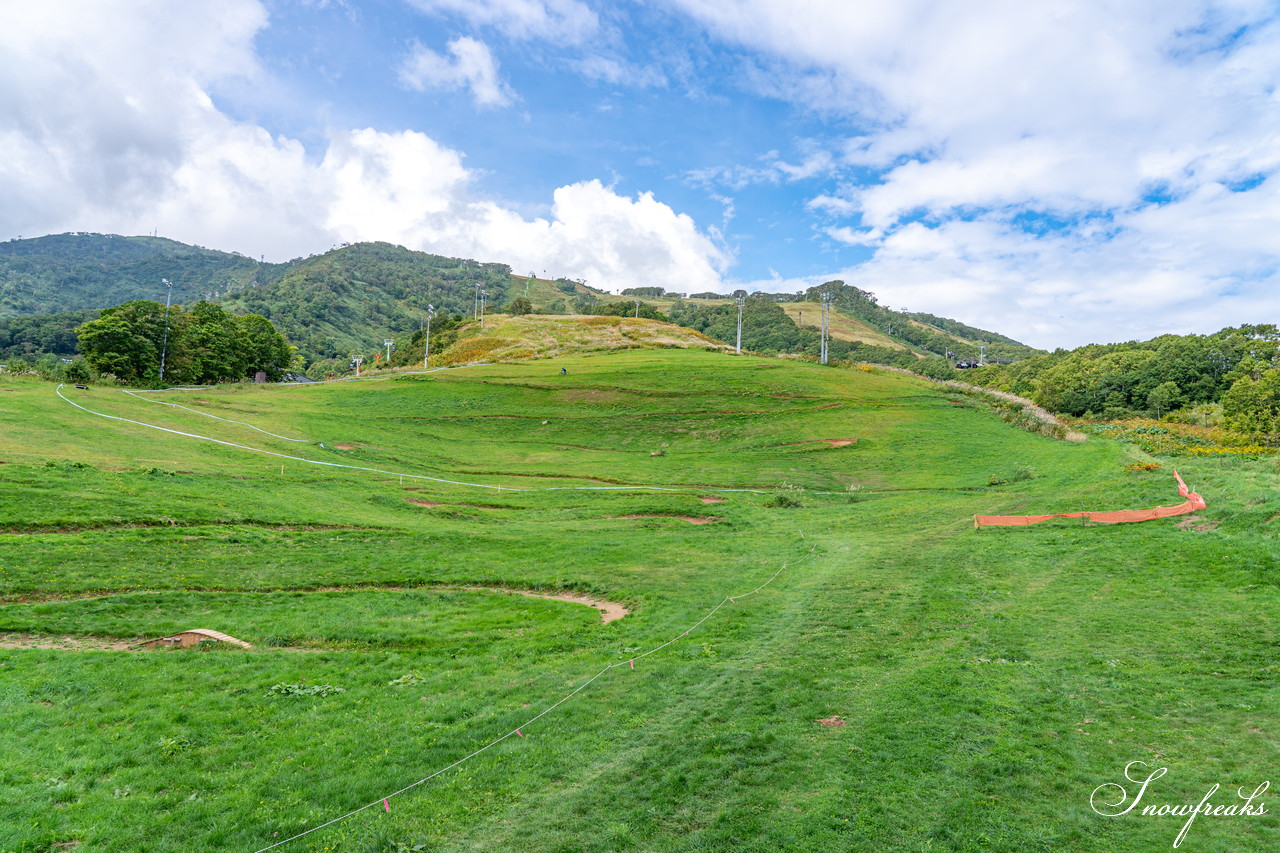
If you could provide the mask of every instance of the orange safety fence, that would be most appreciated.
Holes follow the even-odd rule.
[[[1079,512],[1043,515],[1017,516],[992,516],[974,515],[975,527],[988,526],[1018,526],[1035,524],[1054,518],[1081,518],[1085,521],[1110,524],[1136,522],[1176,516],[1189,513],[1206,508],[1206,503],[1200,495],[1190,490],[1175,469],[1173,473],[1178,485],[1179,494],[1187,499],[1180,505],[1169,507],[1156,507],[1148,509],[1093,512]]]

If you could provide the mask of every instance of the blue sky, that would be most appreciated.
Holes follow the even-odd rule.
[[[149,233],[276,260],[321,252],[343,241],[384,240],[436,253],[510,263],[516,271],[581,278],[606,289],[657,283],[673,291],[792,290],[837,277],[874,291],[885,305],[946,315],[1048,348],[1280,320],[1280,24],[1274,2],[1169,0],[1021,2],[657,0],[603,4],[571,0],[229,0],[207,5],[167,0],[51,0],[18,7],[0,40],[0,239],[70,230]]]

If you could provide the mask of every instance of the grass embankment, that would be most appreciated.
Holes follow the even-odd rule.
[[[500,361],[579,355],[586,352],[614,352],[630,349],[673,349],[690,348],[715,351],[727,351],[731,348],[690,329],[649,319],[608,316],[559,316],[537,315],[512,316],[499,314],[486,316],[483,329],[477,321],[466,325],[454,344],[431,359],[432,365],[459,365],[491,360]]]
[[[833,308],[829,316],[829,329],[831,337],[901,350],[908,349],[905,345],[871,325]],[[799,325],[818,329],[821,321],[821,304],[817,302],[780,303],[789,317]]]
[[[1178,468],[1211,505],[1191,530],[1180,519],[1110,527],[1063,522],[1025,529],[973,530],[972,514],[1140,507],[1178,501],[1168,473],[1125,471],[1141,451],[1107,440],[1068,444],[1009,428],[981,405],[908,377],[690,351],[648,351],[568,360],[499,365],[384,381],[295,388],[243,387],[183,393],[181,403],[309,441],[300,445],[105,389],[66,393],[92,409],[302,457],[393,471],[380,475],[272,458],[90,416],[57,399],[49,384],[14,379],[0,383],[0,631],[93,637],[153,636],[181,627],[212,627],[257,643],[254,650],[127,653],[0,649],[0,851],[119,851],[256,850],[407,785],[513,729],[605,666],[675,638],[726,596],[749,592],[785,562],[789,568],[759,595],[738,600],[665,651],[613,670],[535,725],[420,788],[281,849],[322,851],[463,850],[1136,850],[1168,848],[1185,819],[1094,814],[1088,796],[1137,759],[1170,769],[1146,794],[1150,803],[1195,803],[1217,782],[1227,798],[1274,775],[1276,751],[1276,471],[1274,459],[1185,458]],[[1275,846],[1270,817],[1198,818],[1183,849],[1254,850]],[[455,589],[464,585],[578,591],[628,603],[633,614],[607,625],[582,605]],[[635,483],[675,485],[677,492],[483,490],[413,479],[400,473],[527,489]],[[782,483],[800,508],[768,507]],[[720,518],[696,526],[678,516]]]

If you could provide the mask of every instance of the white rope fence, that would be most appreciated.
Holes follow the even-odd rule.
[[[155,400],[145,397],[142,393],[159,393],[157,392],[141,392],[128,389],[123,389],[125,393],[137,399],[156,404],[168,406],[185,410],[201,416],[239,425],[244,426],[269,436],[287,441],[305,443],[310,440],[303,438],[292,438],[273,433],[248,423],[218,416],[189,407],[178,404]],[[190,388],[170,388],[163,391],[178,390],[201,390]]]
[[[766,494],[766,490],[754,489],[707,488],[693,486],[677,487],[646,485],[580,486],[560,486],[529,488],[487,484],[479,484],[405,472],[310,459],[246,445],[96,411],[72,400],[62,393],[63,383],[54,388],[57,396],[76,408],[95,416],[131,424],[179,436],[207,442],[276,458],[313,465],[400,477],[468,487],[511,492],[526,492],[572,490],[644,490],[678,492],[693,489],[716,492]]]

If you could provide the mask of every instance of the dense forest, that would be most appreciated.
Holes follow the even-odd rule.
[[[0,242],[0,318],[34,314],[53,314],[72,310],[101,309],[139,298],[165,299],[164,278],[170,281],[174,303],[215,297],[235,289],[255,286],[271,279],[282,265],[262,264],[242,255],[200,248],[164,238],[72,233]]]
[[[1031,357],[1015,364],[990,366],[966,372],[970,381],[1029,397],[1051,411],[1085,418],[1118,419],[1139,415],[1157,417],[1221,404],[1222,424],[1267,443],[1280,441],[1280,333],[1275,325],[1244,325],[1205,335],[1164,335],[1148,341],[1090,345]],[[1203,414],[1211,418],[1216,413],[1206,410]]]
[[[514,294],[510,268],[503,264],[485,263],[415,252],[385,243],[360,243],[295,263],[272,287],[238,291],[220,302],[230,310],[264,315],[294,343],[307,362],[362,353],[377,347],[384,337],[419,327],[429,304],[442,314],[472,314],[478,283],[486,292],[491,311],[505,305]]]
[[[81,324],[98,316],[99,310],[81,310],[53,314],[0,318],[0,358],[35,356],[47,354],[69,357],[78,353],[76,330]]]

